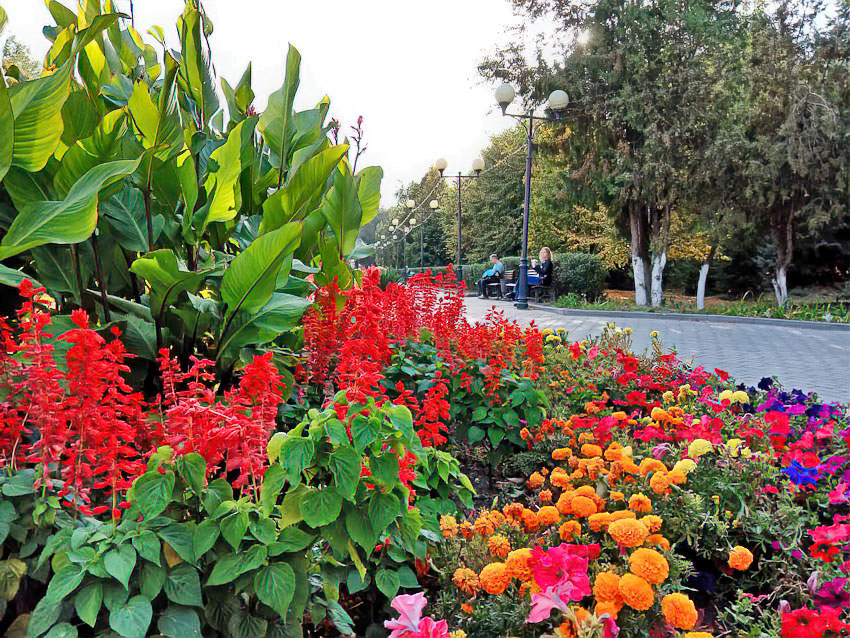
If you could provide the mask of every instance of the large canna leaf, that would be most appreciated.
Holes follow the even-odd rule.
[[[0,244],[0,261],[35,247],[50,243],[67,244],[79,243],[90,237],[97,223],[97,204],[99,191],[132,173],[138,166],[140,159],[108,162],[90,169],[75,183],[63,201],[40,201],[27,204],[22,207]]]
[[[143,82],[137,82],[134,87],[132,95],[128,103],[128,111],[134,123],[141,142],[145,149],[151,150],[156,158],[164,162],[179,154],[184,147],[183,133],[176,107],[176,101],[172,98],[162,100],[159,107],[152,99],[148,86]],[[170,94],[170,86],[166,85],[162,92]]]
[[[355,182],[347,163],[343,162],[337,168],[332,186],[321,206],[321,213],[326,220],[336,237],[340,257],[347,255],[355,246],[361,223],[362,211]]]
[[[292,254],[300,242],[301,223],[290,223],[276,230],[261,236],[231,262],[222,280],[221,289],[222,299],[227,307],[226,316],[229,320],[236,312],[254,313],[268,303],[274,291],[278,277],[284,267],[288,270],[291,265]]]
[[[7,23],[7,15],[5,10],[1,7],[0,8],[0,35],[3,32]]]
[[[301,57],[297,49],[290,44],[286,64],[286,73],[283,86],[269,97],[268,104],[259,121],[258,128],[271,151],[273,163],[279,168],[279,186],[282,182],[287,169],[290,151],[289,147],[295,134],[293,107],[295,95],[298,89]]]
[[[12,111],[5,83],[5,79],[2,70],[0,66],[0,181],[1,183],[12,164],[14,147],[14,128]],[[0,23],[4,17],[0,14]]]
[[[358,198],[362,212],[361,225],[367,225],[377,214],[380,203],[380,191],[381,181],[383,177],[383,171],[380,167],[373,166],[362,169],[357,175],[357,186]]]
[[[240,122],[230,133],[226,142],[211,153],[207,164],[208,176],[204,184],[209,200],[209,206],[201,227],[205,228],[209,223],[227,221],[235,217],[238,209],[237,197],[239,193],[238,179],[243,167],[242,159],[244,151],[251,146],[256,118],[252,117]]]
[[[181,45],[180,78],[181,85],[193,101],[202,127],[206,125],[207,120],[218,110],[218,99],[216,95],[208,63],[203,52],[202,39],[204,35],[206,17],[201,15],[194,3],[187,2],[184,12],[178,23]]]
[[[13,164],[29,172],[37,172],[43,168],[59,144],[63,131],[62,107],[70,92],[70,83],[73,63],[70,59],[51,75],[14,85],[9,91],[11,108],[14,115],[14,145]]]
[[[348,151],[348,145],[337,145],[324,150],[302,164],[295,174],[289,179],[287,184],[266,200],[263,206],[263,218],[260,228],[260,234],[273,230],[290,221],[300,221],[319,206],[328,179],[335,168]]]
[[[211,270],[194,272],[181,269],[175,254],[170,249],[162,249],[153,251],[134,261],[130,270],[146,280],[150,284],[151,314],[156,318],[161,318],[168,307],[176,302],[182,292],[195,292],[206,277],[212,274]]]
[[[147,240],[147,225],[143,197],[141,191],[126,182],[120,192],[101,202],[99,209],[100,216],[106,220],[114,234],[117,241],[123,249],[134,252],[143,252],[148,249]],[[164,218],[160,215],[156,215],[152,219],[153,240],[157,240],[164,227]]]

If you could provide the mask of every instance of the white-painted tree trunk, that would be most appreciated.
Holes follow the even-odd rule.
[[[639,306],[646,306],[648,302],[647,298],[646,275],[646,265],[645,260],[638,255],[633,254],[632,259],[635,290],[635,303]]]
[[[772,283],[777,301],[778,307],[784,307],[788,299],[787,282],[787,274],[785,266],[777,266]]]
[[[653,307],[659,307],[663,299],[663,272],[666,265],[666,249],[660,253],[654,256],[652,262],[651,289],[651,301]]]
[[[706,261],[700,266],[697,293],[697,309],[700,310],[704,309],[705,305],[705,295],[707,279],[710,267],[710,263]]]

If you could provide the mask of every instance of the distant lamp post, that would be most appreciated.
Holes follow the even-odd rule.
[[[519,271],[519,278],[515,306],[520,309],[528,309],[528,238],[530,207],[532,166],[534,145],[534,121],[552,121],[560,119],[569,102],[568,94],[562,90],[556,90],[551,93],[548,99],[548,105],[555,117],[542,117],[534,116],[532,108],[524,114],[516,114],[508,113],[507,109],[516,96],[516,92],[510,84],[503,84],[495,90],[495,98],[501,108],[503,115],[519,119],[523,124],[527,133],[527,144],[525,182],[525,190],[522,235],[522,250]]]
[[[462,265],[462,184],[464,179],[473,179],[478,178],[485,166],[484,160],[480,158],[473,160],[472,166],[473,174],[465,175],[461,172],[454,176],[445,176],[444,173],[448,166],[446,158],[440,158],[435,162],[434,167],[439,171],[441,179],[452,180],[456,180],[458,197],[457,202],[458,206],[457,211],[457,231],[458,235],[457,258],[457,277],[459,282],[463,280]]]
[[[420,226],[420,269],[424,270],[424,220]],[[430,201],[429,207],[432,212],[432,214],[437,212],[439,208],[439,201],[435,199]]]

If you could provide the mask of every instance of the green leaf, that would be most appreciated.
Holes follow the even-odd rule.
[[[150,519],[162,513],[170,502],[175,482],[175,476],[172,470],[166,470],[162,475],[157,471],[148,471],[134,482],[132,503],[139,507],[146,519]]]
[[[148,250],[147,225],[142,192],[129,184],[125,184],[119,193],[101,202],[98,209],[99,213],[106,221],[113,232],[117,241],[123,249],[134,252],[143,252]],[[161,215],[157,215],[152,218],[153,239],[155,243],[165,226],[165,220]]]
[[[77,638],[78,634],[77,629],[72,625],[68,623],[61,623],[52,627],[45,636],[45,638]]]
[[[212,152],[209,159],[210,164],[218,167],[216,171],[210,172],[204,184],[209,203],[201,228],[205,228],[209,223],[229,221],[235,217],[238,210],[239,176],[242,171],[242,152],[251,145],[256,118],[252,117],[238,124],[230,133],[225,143]]]
[[[300,511],[304,520],[310,527],[317,528],[331,523],[339,517],[341,510],[343,498],[333,487],[319,490],[312,490],[302,500],[300,506]]]
[[[175,100],[171,99],[161,105],[165,107],[162,111],[151,97],[149,88],[145,82],[137,81],[134,86],[132,94],[126,107],[132,119],[144,148],[152,152],[157,159],[163,162],[173,158],[182,151],[184,146],[183,133]],[[163,89],[168,92],[170,87]]]
[[[398,482],[399,478],[400,467],[398,457],[392,453],[385,453],[380,455],[374,455],[370,458],[369,465],[373,477],[385,484],[389,486],[393,486]]]
[[[226,635],[230,638],[265,638],[268,630],[268,621],[262,618],[251,615],[246,611],[240,609],[239,612],[229,618],[227,627],[228,631]]]
[[[269,467],[263,478],[260,495],[260,501],[263,513],[267,516],[271,514],[276,504],[279,495],[286,483],[286,474],[283,468],[279,464],[275,463]]]
[[[289,436],[284,440],[280,450],[279,463],[284,470],[287,478],[291,484],[297,484],[300,478],[301,472],[312,464],[315,451],[315,445],[311,438],[299,436]]]
[[[259,570],[254,578],[254,588],[259,600],[273,609],[282,617],[285,617],[293,597],[295,589],[295,576],[292,568],[287,563],[275,563]]]
[[[301,224],[291,223],[260,237],[231,262],[222,280],[221,289],[222,299],[227,306],[227,316],[232,317],[234,313],[240,311],[255,313],[268,303],[274,291],[278,276],[284,266],[289,267],[288,259],[300,243]]]
[[[385,530],[401,513],[399,500],[395,495],[379,492],[372,494],[369,505],[369,513],[372,529],[377,530]]]
[[[363,578],[356,570],[352,570],[347,574],[346,583],[349,594],[354,594],[364,590],[368,587],[371,582],[371,578],[367,572]]]
[[[158,596],[163,589],[166,577],[165,569],[152,563],[145,562],[142,567],[140,582],[140,593],[151,601]]]
[[[381,421],[376,417],[359,416],[354,418],[351,425],[351,429],[357,453],[363,453],[367,446],[375,441],[381,428]]]
[[[286,73],[283,86],[270,95],[267,106],[259,120],[258,127],[266,143],[272,151],[273,157],[277,157],[278,166],[282,179],[287,167],[291,141],[294,136],[293,107],[295,95],[299,85],[299,77],[301,56],[297,49],[290,44],[286,64]]]
[[[347,163],[343,162],[337,168],[334,174],[333,186],[322,203],[321,212],[335,235],[340,256],[346,256],[354,249],[361,225],[362,211],[358,198],[358,193],[349,169]]]
[[[274,520],[268,518],[264,518],[257,521],[252,521],[249,526],[249,530],[254,538],[265,545],[269,545],[276,541],[277,537],[277,527]]]
[[[11,105],[9,99],[2,68],[0,66],[0,181],[1,183],[12,164],[14,148],[14,124]]]
[[[60,142],[63,131],[62,107],[70,93],[71,77],[74,65],[70,59],[50,75],[14,85],[9,92],[9,98],[11,109],[14,115],[14,140],[13,165],[32,173],[42,170]]]
[[[379,535],[375,533],[369,518],[358,509],[352,509],[346,516],[345,526],[348,533],[353,540],[359,545],[370,552],[376,545]]]
[[[333,474],[334,478],[334,483],[340,493],[348,500],[353,500],[359,481],[361,470],[362,461],[360,456],[350,447],[340,447],[331,454],[328,460],[329,468]]]
[[[213,547],[220,534],[220,525],[218,521],[210,518],[207,518],[198,525],[193,536],[193,552],[196,559],[199,559]]]
[[[277,541],[274,545],[274,548],[277,553],[292,552],[300,551],[310,546],[316,540],[316,535],[307,533],[295,527],[290,527],[283,530],[279,536]]]
[[[185,607],[171,605],[160,615],[157,623],[157,627],[160,634],[172,638],[201,638],[201,627],[200,620],[195,610]]]
[[[217,560],[207,581],[206,586],[213,586],[222,585],[232,581],[242,574],[260,567],[267,560],[267,547],[260,545],[254,545],[246,552],[226,554]]]
[[[498,446],[505,437],[505,432],[500,427],[492,426],[487,429],[488,438],[491,444],[494,448]]]
[[[193,562],[195,558],[193,552],[193,542],[195,527],[194,523],[190,522],[172,524],[157,531],[160,538],[168,543],[181,559],[187,562]]]
[[[79,243],[89,238],[96,227],[98,194],[101,189],[133,172],[138,165],[138,160],[119,160],[98,165],[87,172],[73,185],[65,199],[61,201],[41,201],[26,204],[19,208],[19,212],[0,244],[0,261],[35,247],[50,243],[67,244]]]
[[[148,530],[144,530],[136,537],[131,538],[133,546],[142,558],[157,565],[160,565],[161,543],[154,533]]]
[[[405,511],[399,523],[399,527],[406,545],[409,547],[413,547],[418,539],[423,523],[422,517],[418,509],[412,508]]]
[[[27,629],[27,637],[34,638],[43,634],[47,631],[54,625],[61,615],[64,601],[61,599],[57,600],[53,600],[45,596],[37,604],[31,615]]]
[[[194,452],[184,455],[181,459],[178,472],[181,478],[186,481],[195,492],[200,495],[202,493],[204,484],[206,478],[207,466],[205,459],[199,454]]]
[[[109,624],[110,628],[124,638],[144,638],[152,618],[152,609],[150,601],[142,596],[134,596],[124,604],[112,610],[109,616]]]
[[[126,588],[129,586],[129,580],[137,560],[137,553],[129,544],[122,544],[106,553],[104,557],[104,566],[108,574],[112,576]]]
[[[86,586],[76,594],[74,601],[76,612],[79,618],[88,625],[93,628],[95,626],[100,609],[102,605],[103,595],[103,590],[100,582],[96,582]]]
[[[85,573],[76,565],[68,565],[54,574],[49,583],[44,597],[52,601],[58,601],[62,600],[75,590],[82,581]]]
[[[468,428],[467,437],[470,443],[475,443],[480,442],[484,438],[486,434],[485,430],[477,426],[472,426]]]
[[[414,571],[407,565],[402,565],[398,570],[400,586],[408,589],[421,587]]]
[[[366,225],[377,215],[380,203],[380,188],[383,177],[383,171],[381,167],[371,166],[363,169],[357,175],[357,194],[362,213],[361,221],[361,225]]]
[[[201,594],[201,588],[199,575],[197,569],[186,563],[181,563],[168,571],[164,585],[164,591],[169,600],[180,605],[194,606],[201,607],[203,604]]]
[[[221,534],[228,543],[232,546],[236,551],[244,537],[249,525],[250,520],[247,512],[234,512],[221,521]]]
[[[400,585],[398,573],[393,570],[385,569],[379,569],[375,577],[376,586],[388,599],[392,600],[398,592]]]
[[[161,249],[149,253],[135,260],[130,267],[131,271],[148,281],[151,288],[151,312],[154,317],[161,318],[167,308],[175,303],[182,292],[196,292],[201,283],[212,271],[208,270],[197,272],[180,269],[177,257],[171,249]]]

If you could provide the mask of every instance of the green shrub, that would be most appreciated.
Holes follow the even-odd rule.
[[[581,296],[590,301],[597,299],[603,293],[607,274],[607,270],[597,255],[582,253],[559,253],[554,256],[554,284],[558,293],[563,294],[570,293]]]

